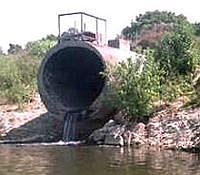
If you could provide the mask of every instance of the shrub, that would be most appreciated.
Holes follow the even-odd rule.
[[[146,60],[145,67],[142,73],[139,70],[136,62],[131,59],[126,59],[128,60],[121,63],[116,67],[112,67],[107,73],[109,80],[110,93],[109,96],[109,104],[112,104],[116,108],[125,113],[129,120],[135,119],[142,116],[147,115],[151,112],[152,108],[152,102],[159,97],[160,88],[159,83],[160,85],[160,73],[157,64],[155,64],[151,51],[146,51]]]
[[[42,58],[46,55],[47,51],[55,45],[57,41],[56,38],[50,35],[51,36],[47,36],[47,37],[40,40],[29,42],[26,44],[25,49],[30,55],[36,56]]]
[[[10,56],[5,56],[0,58],[0,97],[10,103],[17,103],[21,106],[25,103],[29,101],[34,92],[36,92],[36,77],[39,64],[40,60],[38,58],[34,58],[26,55],[20,56],[21,55],[16,56],[8,55]]]
[[[192,83],[192,79],[190,75],[180,75],[177,77],[172,77],[169,79],[165,79],[165,82],[162,82],[161,85],[161,90],[160,99],[165,102],[171,102],[176,99],[182,96],[188,96],[188,97],[192,96],[195,92],[195,91],[194,87]]]
[[[192,46],[193,42],[191,34],[190,34],[183,30],[182,31],[178,30],[170,33],[165,36],[158,45],[158,46],[155,53],[155,57],[156,59],[159,63],[161,68],[165,69],[166,76],[170,77],[176,75],[186,75],[187,73],[192,71],[193,63],[193,58]]]
[[[177,98],[184,95],[190,95],[195,93],[195,89],[192,80],[192,75],[194,71],[196,66],[200,63],[200,55],[198,49],[198,42],[194,40],[193,35],[193,31],[191,25],[183,24],[178,24],[173,32],[169,33],[165,36],[163,38],[155,50],[155,54],[154,55],[158,64],[160,69],[164,70],[161,79],[161,100],[166,101],[172,101]]]

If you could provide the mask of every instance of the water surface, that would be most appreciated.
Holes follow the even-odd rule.
[[[0,175],[72,175],[171,175],[200,175],[200,155],[182,152],[168,151],[164,151],[154,148],[149,149],[144,147],[139,149],[134,148],[128,149],[129,148],[108,147],[86,146],[81,146],[51,145],[44,145],[38,144],[34,145],[0,145]]]

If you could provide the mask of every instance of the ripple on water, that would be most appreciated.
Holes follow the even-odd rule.
[[[54,143],[45,143],[26,145],[0,145],[0,175],[51,175],[123,175],[171,175],[169,174],[177,175],[200,175],[200,154],[194,154],[183,152],[171,151],[167,150],[163,151],[156,148],[149,148],[143,147],[139,149],[114,147],[84,146],[69,146],[69,143],[61,142]]]

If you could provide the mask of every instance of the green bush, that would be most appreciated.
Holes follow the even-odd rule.
[[[180,75],[177,77],[172,77],[169,79],[165,79],[165,82],[162,82],[161,85],[161,90],[160,99],[165,102],[171,102],[178,98],[182,96],[186,96],[190,97],[191,96],[195,93],[195,89],[192,83],[192,79],[190,75],[186,75],[182,76]]]
[[[28,54],[42,58],[44,57],[51,47],[52,48],[57,42],[57,41],[56,37],[49,35],[51,36],[47,36],[47,37],[40,40],[29,42],[26,44],[25,50],[29,53]]]
[[[158,99],[160,90],[160,72],[157,65],[155,63],[151,51],[146,51],[146,59],[145,68],[142,73],[138,70],[138,66],[136,64],[132,59],[128,59],[120,64],[116,67],[110,69],[107,74],[109,79],[110,95],[109,103],[119,110],[125,113],[129,120],[133,120],[145,115],[147,115],[151,112],[152,108],[152,104],[154,100]]]
[[[156,49],[155,53],[155,57],[157,61],[158,61],[161,68],[165,70],[165,76],[170,77],[180,75],[186,75],[191,72],[194,66],[196,57],[195,58],[195,53],[193,49],[193,41],[192,34],[190,31],[190,29],[185,26],[178,26],[175,31],[167,34],[161,41]]]
[[[182,23],[183,24],[178,24],[173,32],[169,33],[165,36],[163,38],[155,50],[155,54],[154,55],[159,66],[159,68],[163,70],[163,74],[161,77],[161,100],[166,101],[172,101],[181,96],[185,95],[190,96],[194,95],[195,91],[194,86],[192,82],[192,75],[195,69],[196,65],[200,64],[200,53],[198,49],[199,45],[197,40],[194,40],[193,31],[191,25]]]
[[[53,35],[48,35],[48,36],[37,41],[30,42],[26,44],[25,50],[21,49],[19,45],[15,45],[11,44],[10,51],[7,55],[0,55],[0,104],[11,103],[17,103],[21,108],[26,103],[31,100],[32,95],[37,91],[37,76],[38,68],[40,63],[40,59],[43,58],[46,53],[50,48],[56,44],[57,38]]]
[[[37,87],[36,86],[36,77],[40,60],[38,58],[34,58],[26,55],[21,55],[15,56],[9,55],[0,58],[0,98],[7,102],[5,103],[17,103],[21,106],[25,103],[29,101],[31,97],[36,91]]]

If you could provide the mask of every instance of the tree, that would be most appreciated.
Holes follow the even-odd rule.
[[[194,25],[193,23],[195,31],[195,35],[200,36],[200,23],[195,23]]]
[[[52,35],[47,35],[46,37],[36,41],[28,42],[25,47],[25,50],[31,55],[37,56],[41,58],[44,57],[48,50],[55,45],[57,41],[57,37],[51,34]]]
[[[146,49],[148,47],[153,48],[155,47],[155,43],[159,41],[166,33],[173,30],[175,25],[180,24],[184,22],[189,23],[184,15],[175,15],[175,13],[164,11],[160,11],[156,10],[151,12],[149,11],[144,14],[139,14],[141,15],[136,16],[136,20],[131,22],[131,26],[128,26],[123,29],[121,33],[122,37],[123,37],[132,41],[131,45],[133,49],[137,47],[138,46],[142,46],[143,49]]]
[[[160,23],[170,24],[179,23],[181,21],[186,21],[187,19],[184,15],[180,14],[182,15],[176,15],[175,13],[164,11],[160,11],[156,10],[154,11],[148,11],[144,14],[143,15],[141,14],[138,16],[136,16],[136,21],[137,23],[141,23],[141,25],[146,25],[151,24],[149,25],[156,24],[162,24]]]
[[[43,38],[43,40],[57,41],[57,36],[56,36],[52,34],[48,35],[47,34],[46,38]]]
[[[12,44],[10,43],[9,45],[8,54],[17,54],[22,52],[23,50],[21,45],[17,44]]]
[[[171,77],[175,75],[185,75],[191,72],[193,67],[194,61],[196,56],[192,53],[194,53],[193,46],[194,42],[192,36],[193,33],[190,24],[189,26],[183,23],[184,24],[178,25],[175,27],[175,31],[169,33],[165,36],[162,39],[158,44],[156,49],[155,50],[155,57],[160,66],[160,68],[164,69],[165,73],[165,76],[170,77]]]

